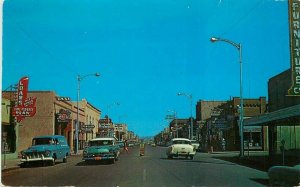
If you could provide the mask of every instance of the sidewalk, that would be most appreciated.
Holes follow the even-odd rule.
[[[266,151],[246,151],[244,152],[244,156],[242,159],[239,155],[239,151],[234,151],[230,152],[218,152],[208,153],[214,158],[225,160],[236,164],[241,165],[255,169],[256,169],[267,172],[269,168],[276,165],[278,166],[283,165],[283,158],[281,154],[274,155],[269,157],[269,153]],[[286,156],[284,160],[284,165],[287,166],[293,166],[300,163],[300,158],[296,156]]]

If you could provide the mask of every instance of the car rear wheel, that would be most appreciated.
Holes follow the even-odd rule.
[[[63,163],[67,163],[67,157],[66,155],[63,159]]]
[[[23,162],[21,165],[21,167],[25,168],[29,167],[29,162]]]
[[[55,165],[55,160],[51,161],[50,160],[50,165],[53,166]]]
[[[190,160],[193,160],[194,156],[191,155],[190,158]]]

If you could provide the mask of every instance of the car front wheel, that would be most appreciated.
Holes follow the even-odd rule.
[[[110,162],[112,164],[116,163],[115,162],[115,159],[111,159]]]
[[[67,157],[66,155],[63,159],[63,163],[67,163]]]

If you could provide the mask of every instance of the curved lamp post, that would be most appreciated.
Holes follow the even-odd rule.
[[[193,139],[193,124],[192,113],[193,101],[192,94],[180,93],[176,94],[179,96],[186,96],[189,100],[190,98],[190,117],[191,115],[190,124],[189,139]]]
[[[215,42],[220,41],[228,43],[232,45],[238,49],[239,53],[240,71],[240,142],[240,157],[244,157],[244,145],[243,128],[243,117],[244,113],[243,100],[243,87],[242,76],[243,78],[242,69],[242,46],[240,43],[236,43],[232,41],[226,39],[214,37],[213,36],[210,40],[211,42]]]
[[[80,92],[80,81],[89,76],[94,76],[99,77],[100,75],[99,73],[96,73],[92,74],[88,74],[83,76],[77,75],[77,87],[78,85],[77,90],[77,119],[75,129],[76,146],[75,154],[78,154],[78,138],[79,122],[79,108]]]

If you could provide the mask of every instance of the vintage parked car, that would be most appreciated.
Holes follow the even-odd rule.
[[[119,145],[116,144],[116,142],[115,138],[97,138],[90,140],[88,144],[88,147],[85,148],[83,152],[83,159],[85,162],[98,161],[108,161],[111,163],[115,163],[116,160],[117,162],[120,153],[120,149]]]
[[[124,146],[124,141],[117,141],[116,144],[121,148],[125,147]]]
[[[48,136],[38,136],[33,138],[32,142],[32,146],[25,150],[21,151],[21,162],[23,162],[23,166],[28,166],[31,162],[35,162],[40,161],[45,165],[47,164],[45,163],[50,163],[51,165],[55,165],[56,160],[62,159],[63,162],[67,162],[67,158],[70,154],[70,148],[64,136],[58,135],[50,135]]]
[[[300,165],[297,165],[293,167],[285,166],[275,166],[271,167],[268,171],[269,181],[270,186],[299,186],[300,184]]]
[[[196,149],[191,145],[191,141],[189,139],[183,138],[174,138],[173,140],[172,138],[171,144],[167,149],[166,153],[168,158],[172,159],[174,157],[179,157],[179,156],[187,158],[193,159],[196,153]]]

